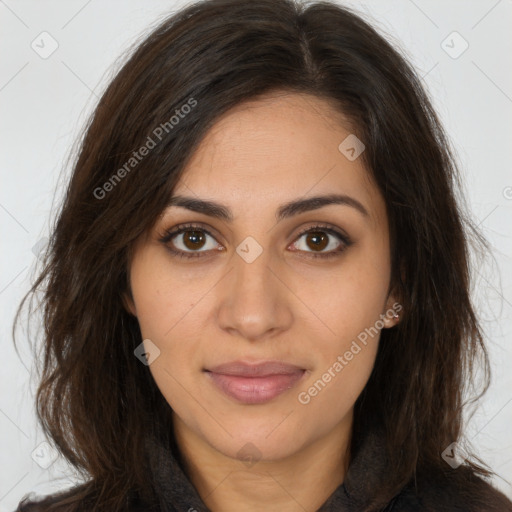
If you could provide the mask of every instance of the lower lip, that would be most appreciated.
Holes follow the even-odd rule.
[[[249,377],[226,375],[207,371],[206,373],[213,382],[223,393],[241,403],[248,404],[259,404],[266,403],[290,389],[304,376],[306,370],[302,370],[291,374],[262,376],[263,377]]]

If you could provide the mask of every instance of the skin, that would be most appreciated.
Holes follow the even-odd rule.
[[[276,510],[287,511],[317,510],[343,481],[350,462],[349,444],[353,420],[353,406],[369,377],[375,361],[380,333],[373,337],[322,390],[305,405],[298,400],[299,393],[308,390],[347,351],[358,335],[388,312],[396,299],[389,293],[391,268],[388,225],[385,203],[359,157],[351,162],[337,148],[351,132],[348,123],[324,100],[307,95],[292,93],[261,97],[233,108],[212,127],[189,163],[174,193],[220,202],[233,211],[232,223],[174,205],[165,210],[148,234],[137,242],[130,265],[131,298],[126,298],[127,309],[138,318],[143,338],[151,340],[161,353],[149,366],[155,381],[174,412],[174,433],[185,460],[187,474],[208,507],[215,512]],[[219,391],[202,370],[206,367],[241,359],[248,361],[282,360],[308,370],[300,383],[269,402],[249,405],[236,402]],[[357,199],[369,213],[367,217],[349,205],[328,205],[275,222],[277,207],[291,200],[334,193],[345,194]],[[313,258],[311,254],[330,252],[344,243],[328,233],[329,246],[318,249],[300,230],[325,222],[348,235],[353,243],[333,258]],[[160,239],[168,229],[188,222],[199,224],[214,235],[205,235],[204,245],[186,245],[183,234],[164,244]],[[249,264],[235,249],[250,235],[264,251]],[[180,250],[202,252],[203,256],[187,260],[172,255],[167,248],[173,245]],[[393,327],[397,322],[387,313],[383,328]],[[250,460],[240,461],[240,449]]]

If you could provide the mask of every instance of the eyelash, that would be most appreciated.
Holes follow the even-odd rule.
[[[197,251],[187,252],[172,248],[168,243],[177,235],[190,231],[200,231],[215,239],[215,237],[205,228],[199,225],[191,224],[186,224],[177,226],[166,231],[160,238],[160,242],[164,244],[169,251],[175,256],[186,259],[190,259],[200,257],[204,257],[204,254],[211,251]],[[303,235],[312,232],[323,232],[335,236],[342,243],[339,248],[325,253],[318,253],[306,251],[297,251],[300,252],[305,252],[309,255],[304,257],[321,258],[326,259],[338,256],[342,253],[353,243],[348,236],[326,225],[319,224],[307,228],[301,231],[297,236],[296,240],[300,239]]]

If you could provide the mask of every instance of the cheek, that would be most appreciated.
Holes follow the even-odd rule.
[[[143,336],[163,343],[167,338],[172,339],[173,334],[194,322],[189,321],[198,315],[198,305],[214,282],[211,275],[205,274],[202,278],[195,272],[174,268],[171,260],[161,251],[149,249],[140,254],[138,258],[133,261],[130,274],[131,286],[136,308],[137,317]]]
[[[175,367],[182,368],[187,354],[175,349],[179,346],[186,349],[190,344],[182,342],[193,337],[194,333],[183,331],[183,327],[189,324],[183,320],[193,311],[194,297],[190,295],[190,288],[184,283],[177,285],[176,280],[169,275],[169,266],[161,256],[154,254],[149,250],[140,252],[133,261],[130,272],[130,280],[137,318],[143,340],[150,340],[160,351],[158,357],[150,364],[150,370],[159,386],[161,382],[170,379],[170,375],[175,373]],[[174,366],[168,365],[171,360]],[[178,338],[181,343],[177,344]]]
[[[311,376],[298,391],[297,400],[300,416],[304,419],[303,424],[304,428],[310,428],[320,434],[327,432],[350,413],[357,399],[363,390],[370,376],[374,364],[377,344],[369,344],[364,347],[360,344],[360,348],[352,348],[353,353],[349,362],[346,357],[344,352],[335,357],[331,357],[328,364]],[[320,417],[321,423],[317,424]]]
[[[386,301],[390,275],[389,260],[385,251],[380,250],[377,244],[366,244],[347,254],[340,264],[333,266],[329,272],[319,271],[305,273],[295,282],[297,293],[312,313],[310,323],[312,328],[317,324],[326,352],[333,353],[330,349],[341,350],[361,333],[375,325],[383,311],[383,307]]]
[[[197,348],[202,330],[198,323],[199,315],[204,315],[204,280],[201,286],[199,280],[192,280],[176,272],[170,272],[169,262],[159,262],[157,257],[151,260],[141,259],[132,266],[131,280],[133,296],[135,301],[137,316],[143,339],[148,339],[157,346],[160,352],[157,358],[150,364],[149,369],[156,384],[169,405],[191,424],[195,422],[195,417],[200,411],[191,414],[194,394],[193,384],[199,369],[198,352]]]

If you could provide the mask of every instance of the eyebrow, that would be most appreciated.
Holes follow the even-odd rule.
[[[350,196],[339,194],[326,195],[294,200],[281,205],[276,212],[276,220],[280,221],[298,214],[318,209],[328,205],[340,205],[352,207],[365,217],[370,217],[367,209],[357,200]],[[223,205],[213,201],[179,195],[171,197],[167,205],[168,207],[175,206],[181,207],[199,213],[229,222],[233,221],[233,215],[229,207]]]

